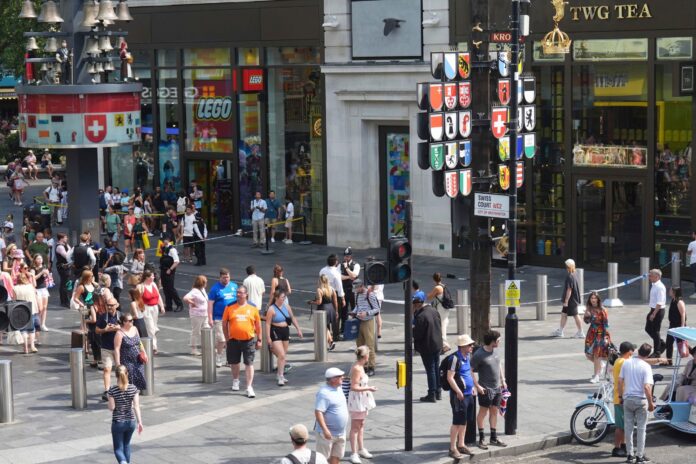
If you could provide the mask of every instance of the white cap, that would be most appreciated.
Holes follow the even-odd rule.
[[[325,379],[329,379],[341,376],[345,374],[344,371],[340,370],[341,369],[334,367],[330,367],[332,368],[328,368],[325,372]]]

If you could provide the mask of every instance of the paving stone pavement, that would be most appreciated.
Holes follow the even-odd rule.
[[[174,462],[254,464],[276,462],[291,449],[286,431],[295,422],[313,425],[313,400],[325,369],[334,365],[348,370],[353,357],[351,343],[341,341],[327,364],[313,362],[312,326],[305,301],[313,296],[317,274],[329,253],[341,250],[323,246],[274,243],[275,255],[261,255],[246,238],[226,237],[208,243],[209,266],[199,268],[183,263],[177,274],[177,286],[181,292],[187,291],[194,275],[201,272],[215,280],[218,266],[230,267],[234,280],[243,280],[243,268],[254,263],[260,276],[269,281],[273,264],[281,262],[294,289],[290,299],[298,315],[306,339],[292,338],[289,360],[295,367],[287,376],[291,383],[282,388],[275,386],[275,375],[256,372],[255,387],[257,398],[248,400],[242,393],[232,392],[229,368],[218,368],[218,382],[211,385],[201,383],[201,359],[188,354],[189,325],[187,313],[167,313],[160,321],[160,354],[155,359],[156,395],[141,398],[145,431],[134,438],[133,462],[168,463]],[[80,463],[111,462],[110,414],[99,398],[102,390],[100,371],[88,369],[88,410],[76,411],[71,408],[68,356],[69,332],[78,326],[78,313],[57,307],[57,292],[52,292],[49,313],[50,332],[42,335],[41,354],[25,357],[18,348],[0,344],[0,358],[13,361],[16,423],[0,425],[0,463]],[[501,437],[511,445],[504,453],[514,454],[563,441],[568,434],[570,417],[576,404],[595,389],[588,381],[593,369],[583,354],[583,339],[550,339],[549,334],[558,324],[560,307],[550,303],[547,321],[535,321],[535,306],[524,306],[520,309],[518,434]],[[395,387],[395,360],[403,358],[403,306],[385,302],[383,337],[380,341],[377,375],[370,381],[378,387],[376,409],[370,412],[365,428],[365,444],[376,457],[363,462],[388,463],[447,462],[447,438],[451,416],[448,401],[421,405],[416,398],[426,393],[425,377],[419,357],[414,357],[414,452],[404,452],[404,415],[403,392]],[[615,343],[628,339],[638,344],[649,340],[643,329],[646,307],[639,299],[639,282],[619,291],[626,306],[610,310],[611,333]],[[417,256],[414,260],[415,275],[425,289],[430,287],[430,276],[435,270],[464,278],[468,273],[468,261]],[[522,301],[535,301],[535,276],[540,273],[549,275],[549,298],[557,298],[565,272],[561,269],[522,267]],[[585,289],[606,287],[606,273],[585,272]],[[399,285],[389,285],[385,291],[388,301],[404,299]],[[493,268],[493,288],[505,279],[505,269]],[[356,258],[384,254],[383,250],[355,250]],[[467,280],[449,279],[448,284],[453,289],[468,287]],[[9,199],[0,192],[0,211],[9,209]],[[456,336],[456,317],[451,315],[450,338]],[[491,452],[477,452],[476,458],[492,457]],[[492,310],[492,319],[497,322],[497,312]]]

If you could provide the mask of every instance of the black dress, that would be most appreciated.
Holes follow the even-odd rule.
[[[139,362],[138,358],[140,342],[140,338],[138,334],[130,338],[124,331],[121,331],[123,337],[120,348],[120,361],[127,369],[130,383],[136,386],[141,391],[146,389],[146,384],[144,370],[144,365]]]
[[[682,326],[681,319],[681,315],[678,308],[678,300],[672,298],[669,308],[668,312],[668,316],[669,328],[676,328]],[[671,335],[667,335],[665,343],[666,343],[666,356],[668,360],[672,360],[674,344],[675,339]]]

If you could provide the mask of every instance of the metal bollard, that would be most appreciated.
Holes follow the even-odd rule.
[[[537,275],[537,293],[536,316],[536,320],[542,321],[547,319],[547,304],[548,296],[547,275]]]
[[[202,379],[203,383],[210,384],[215,383],[217,379],[216,371],[215,358],[216,355],[214,333],[212,328],[201,328],[202,372]]]
[[[457,334],[470,334],[470,311],[468,293],[468,289],[459,289],[457,292],[457,299],[458,303],[457,308]]]
[[[507,314],[507,308],[505,302],[505,283],[501,283],[499,286],[499,294],[498,327],[505,327],[505,323]]]
[[[623,302],[619,299],[618,294],[618,289],[616,286],[618,282],[618,263],[608,263],[608,287],[611,287],[608,291],[608,297],[604,300],[603,304],[608,308],[623,307]]]
[[[14,421],[13,385],[12,374],[12,364],[11,360],[0,360],[0,423],[10,423]]]
[[[260,356],[260,362],[261,364],[260,369],[262,372],[269,373],[273,372],[273,356],[270,350],[270,347],[266,344],[265,339],[266,328],[266,323],[263,318],[261,322],[262,334],[261,338],[262,340],[262,346]]]
[[[150,396],[154,395],[155,391],[154,376],[154,361],[152,345],[152,339],[148,337],[145,337],[140,340],[143,344],[144,350],[148,358],[148,362],[144,366],[145,373],[146,389],[142,391],[142,396]]]
[[[373,318],[374,326],[374,352],[377,353],[379,352],[379,345],[378,330],[378,326],[377,315]]]
[[[317,362],[327,362],[328,355],[326,331],[327,321],[327,316],[326,311],[314,311],[314,360]],[[376,331],[375,333],[375,340],[376,338]]]
[[[72,407],[78,410],[83,410],[87,408],[86,381],[83,348],[71,348],[70,355],[71,379]]]
[[[671,269],[671,287],[681,287],[681,279],[680,275],[681,267],[681,253],[678,251],[676,251],[671,254],[672,258]]]
[[[641,300],[646,304],[649,300],[650,283],[647,276],[649,272],[650,268],[650,257],[640,257],[640,274],[645,277],[641,281]]]
[[[579,293],[581,302],[578,308],[578,314],[584,314],[585,310],[585,304],[583,303],[584,299],[583,297],[584,293],[584,269],[580,268],[576,268],[576,277],[578,281]]]

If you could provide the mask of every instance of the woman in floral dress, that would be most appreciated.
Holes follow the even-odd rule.
[[[127,369],[130,382],[137,387],[141,391],[146,389],[144,366],[138,359],[138,355],[141,349],[141,343],[137,328],[134,326],[132,314],[124,313],[120,317],[121,329],[116,334],[114,341],[114,356],[116,365],[124,365]]]
[[[585,355],[594,365],[594,374],[590,380],[591,383],[598,383],[602,372],[603,364],[605,364],[608,356],[608,347],[611,343],[611,339],[608,330],[609,326],[608,319],[608,314],[606,310],[603,306],[600,298],[597,292],[592,292],[588,299],[584,316],[584,322],[590,324],[585,340]]]

